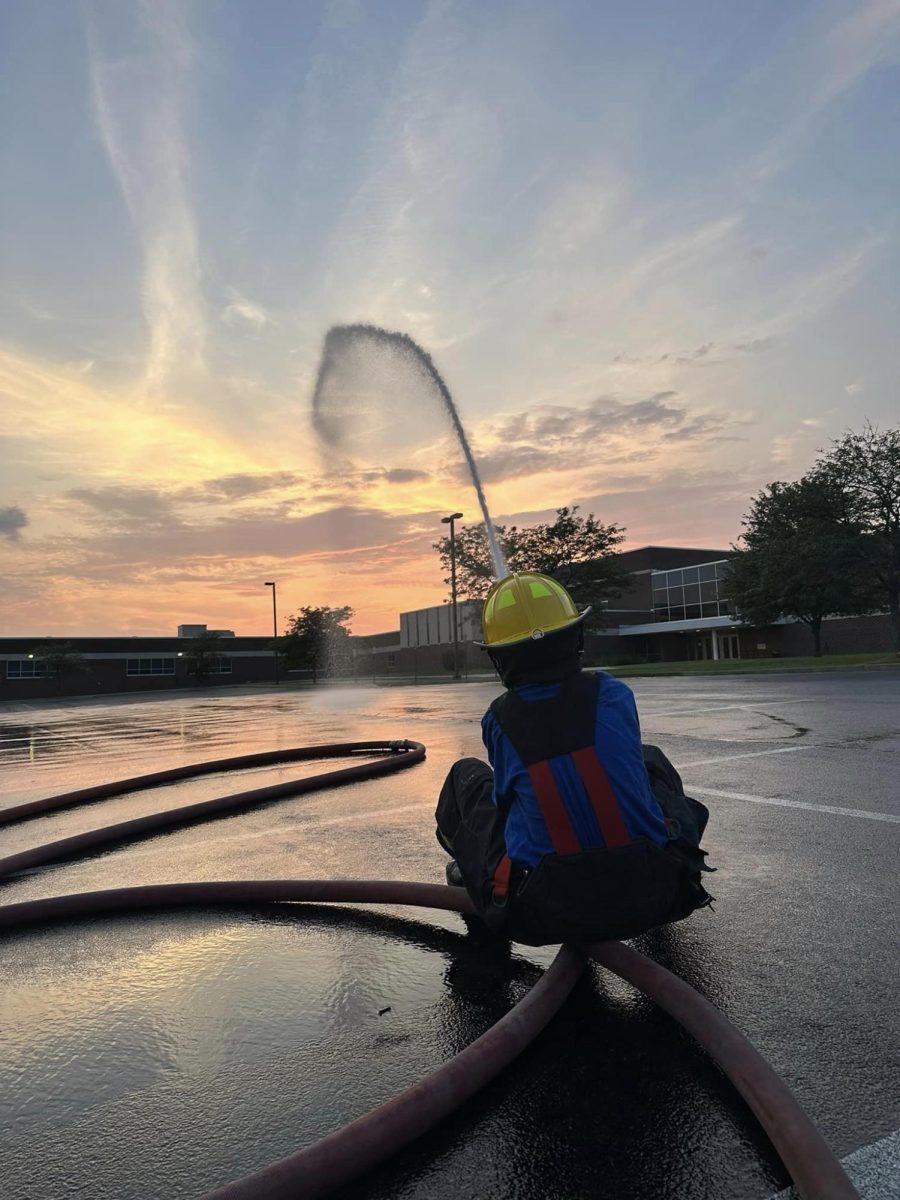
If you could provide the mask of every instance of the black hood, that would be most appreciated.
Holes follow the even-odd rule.
[[[488,649],[489,656],[505,687],[516,687],[532,684],[548,684],[560,682],[581,670],[584,647],[584,635],[583,622],[576,625],[537,639],[530,639],[508,647]]]

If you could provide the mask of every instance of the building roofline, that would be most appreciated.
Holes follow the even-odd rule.
[[[722,548],[673,545],[648,544],[643,546],[635,547],[625,550],[616,551],[621,555],[656,550],[697,552],[718,554],[727,557],[733,553],[732,549],[723,550]]]

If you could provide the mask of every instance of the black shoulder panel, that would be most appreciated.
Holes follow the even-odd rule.
[[[491,704],[490,709],[526,766],[594,745],[600,680],[598,675],[582,672],[562,682],[559,695],[545,700],[524,700],[512,690],[507,691]]]

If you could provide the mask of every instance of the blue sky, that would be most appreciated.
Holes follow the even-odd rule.
[[[900,3],[479,3],[334,0],[329,3],[31,2],[1,12],[0,235],[0,534],[7,633],[156,632],[193,619],[252,632],[266,623],[265,578],[281,578],[288,605],[352,602],[360,631],[391,627],[397,610],[440,601],[444,590],[429,547],[441,511],[476,512],[440,417],[387,394],[382,435],[337,461],[320,453],[309,426],[309,397],[323,335],[331,323],[366,320],[411,333],[436,356],[470,427],[498,519],[535,520],[573,501],[627,527],[629,542],[725,546],[737,537],[749,497],[769,480],[798,476],[829,438],[863,422],[897,423]]]

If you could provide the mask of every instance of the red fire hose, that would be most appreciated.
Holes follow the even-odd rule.
[[[302,1195],[307,1200],[327,1195],[425,1133],[503,1070],[534,1039],[561,1006],[583,970],[584,953],[564,946],[542,979],[504,1018],[459,1054],[395,1098],[308,1147],[209,1194],[204,1200],[287,1200]],[[673,1016],[714,1057],[762,1123],[804,1200],[860,1200],[842,1167],[783,1082],[732,1024],[690,986],[628,946],[613,942],[587,947],[591,957],[639,989]],[[411,905],[472,913],[472,904],[464,890],[440,885],[378,881],[275,881],[188,882],[134,887],[55,897],[0,906],[0,928],[13,929],[53,920],[171,906],[272,901],[360,902]],[[403,750],[402,756],[298,781],[305,792],[382,772],[351,773],[376,766],[385,771],[387,763],[410,765],[405,754],[425,756],[419,743],[353,743],[352,748]],[[24,852],[36,856],[29,866],[123,837],[121,830],[144,829],[142,818]],[[214,812],[273,797],[271,789],[259,789],[160,814],[154,828],[183,822],[183,813]],[[7,865],[23,856],[15,855],[0,861],[0,873],[22,868]],[[101,785],[109,796],[132,788],[121,785]],[[333,747],[319,747],[305,757],[326,757]],[[43,811],[52,811],[58,798],[49,798]],[[41,859],[41,850],[55,850]],[[96,834],[113,835],[97,841]]]
[[[0,877],[67,857],[99,846],[136,840],[157,830],[185,824],[256,804],[366,780],[417,764],[425,758],[425,746],[419,742],[401,740],[358,742],[296,748],[209,761],[175,768],[41,799],[0,811],[0,826],[79,804],[154,787],[172,781],[207,774],[292,761],[305,761],[336,757],[381,755],[376,758],[351,766],[305,778],[239,792],[129,820],[48,843],[0,859]]]

